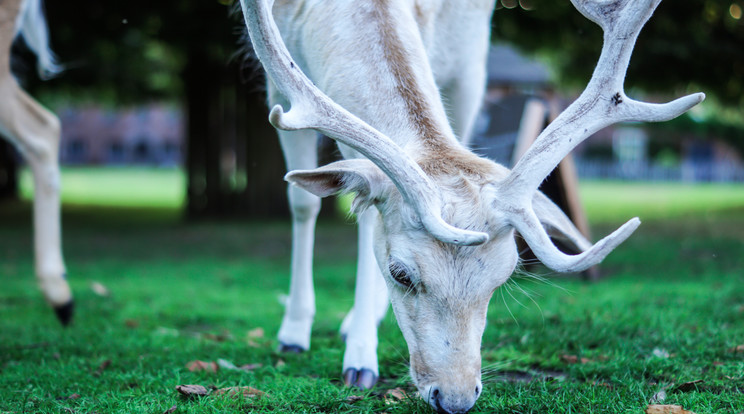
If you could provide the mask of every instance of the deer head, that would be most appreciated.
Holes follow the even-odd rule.
[[[578,10],[603,28],[606,40],[595,71],[584,93],[545,130],[512,170],[480,158],[458,144],[445,121],[430,122],[426,115],[416,114],[422,121],[418,129],[420,136],[402,147],[331,100],[307,78],[293,60],[282,41],[267,1],[241,0],[253,47],[273,83],[292,105],[288,112],[276,105],[270,113],[270,122],[277,128],[289,130],[311,128],[355,149],[368,159],[340,161],[312,171],[292,171],[285,179],[321,197],[347,191],[356,193],[354,209],[376,208],[381,212],[375,235],[375,255],[389,287],[393,309],[409,347],[412,377],[421,394],[433,407],[443,412],[464,412],[471,408],[481,391],[480,372],[480,349],[488,304],[494,290],[508,279],[519,260],[513,234],[518,231],[544,265],[561,272],[581,271],[598,263],[641,224],[636,217],[592,246],[550,200],[537,191],[539,184],[574,147],[601,128],[623,121],[659,121],[672,119],[703,100],[704,94],[694,94],[666,104],[650,104],[629,99],[623,91],[623,80],[637,35],[661,0],[571,0]],[[561,237],[583,253],[568,256],[556,248],[550,238]]]

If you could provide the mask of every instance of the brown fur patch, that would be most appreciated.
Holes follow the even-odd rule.
[[[376,19],[379,24],[380,36],[386,61],[389,62],[389,68],[393,76],[397,81],[397,90],[406,104],[411,123],[418,129],[419,136],[425,143],[430,141],[434,142],[446,139],[432,113],[429,103],[425,100],[412,69],[412,65],[394,27],[391,23],[393,19],[388,8],[388,0],[376,0],[374,12]]]
[[[388,0],[374,0],[374,6],[375,19],[378,23],[386,61],[389,62],[389,68],[397,83],[397,91],[405,102],[410,122],[416,129],[420,141],[423,145],[423,152],[418,159],[418,163],[425,173],[430,176],[435,176],[459,174],[480,179],[492,169],[488,161],[481,158],[452,142],[452,138],[447,136],[437,121],[430,105],[426,100],[417,81],[406,51],[403,47],[395,28],[392,24],[393,18],[390,13]],[[418,21],[423,18],[423,12],[417,4],[414,11]]]

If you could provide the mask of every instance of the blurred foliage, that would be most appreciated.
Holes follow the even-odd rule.
[[[109,105],[125,104],[153,100],[172,100],[182,98],[184,91],[181,75],[193,50],[198,50],[201,59],[207,59],[224,66],[238,50],[241,22],[236,16],[230,17],[233,9],[231,0],[181,0],[102,2],[88,0],[46,1],[47,18],[50,26],[52,47],[67,70],[58,78],[41,83],[29,70],[24,79],[26,86],[53,106],[59,101],[81,101],[90,100]],[[24,52],[23,60],[34,59]]]
[[[702,90],[725,105],[744,108],[744,19],[741,15],[744,1],[736,0],[690,0],[680,1],[668,0],[661,3],[654,15],[640,34],[628,72],[626,85],[630,88],[640,88],[649,93],[678,94]],[[569,0],[497,0],[497,10],[493,15],[494,29],[493,36],[498,41],[505,41],[516,45],[524,51],[548,60],[557,71],[558,82],[565,87],[583,87],[590,77],[601,48],[602,33],[599,27],[576,11]]]

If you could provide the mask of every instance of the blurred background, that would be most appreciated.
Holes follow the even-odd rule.
[[[36,79],[33,55],[18,41],[13,66],[28,91],[60,116],[62,123],[63,202],[67,205],[158,206],[178,212],[179,217],[287,217],[283,161],[275,133],[266,120],[264,81],[259,65],[242,53],[244,38],[241,18],[232,0],[214,0],[98,2],[86,0],[65,1],[46,2],[52,47],[67,70],[49,82]],[[627,76],[628,96],[660,102],[690,92],[703,91],[709,96],[703,104],[674,121],[652,125],[619,125],[597,133],[574,152],[574,161],[580,178],[588,182],[667,183],[671,185],[703,183],[741,183],[744,179],[744,94],[744,35],[743,2],[731,0],[692,0],[684,2],[664,1],[640,36]],[[537,99],[550,108],[569,104],[589,78],[601,46],[602,30],[575,11],[569,1],[537,0],[498,0],[495,14],[487,98],[475,140],[475,149],[505,164],[513,163],[515,143],[526,102]],[[31,177],[12,147],[0,142],[0,201],[31,199]],[[333,146],[320,140],[326,162],[334,157]]]
[[[174,412],[221,411],[215,399],[183,400],[173,389],[178,384],[250,385],[267,392],[267,398],[226,404],[222,411],[337,412],[356,411],[422,412],[424,403],[410,400],[396,408],[380,397],[351,405],[338,381],[344,346],[337,329],[354,300],[356,233],[341,200],[323,203],[314,260],[317,312],[313,329],[313,353],[298,355],[277,354],[276,340],[289,280],[291,233],[283,160],[275,132],[268,122],[261,66],[243,54],[243,23],[231,0],[130,0],[124,1],[46,0],[52,47],[67,70],[52,80],[37,80],[34,57],[20,41],[15,47],[14,70],[29,92],[62,118],[62,217],[65,260],[76,306],[75,323],[62,331],[34,284],[31,174],[12,146],[0,141],[0,412]],[[699,413],[742,412],[744,328],[744,158],[744,0],[665,0],[639,37],[625,83],[629,97],[657,102],[704,90],[708,99],[687,114],[662,124],[622,124],[600,131],[575,150],[569,163],[562,164],[552,196],[591,226],[595,241],[634,215],[644,224],[600,264],[601,284],[518,272],[494,294],[483,339],[484,395],[479,404],[488,412],[642,412],[649,399],[668,390],[671,401]],[[564,0],[497,0],[486,98],[473,143],[474,150],[510,166],[529,139],[522,126],[542,127],[583,90],[601,49],[602,32]],[[409,388],[407,348],[390,311],[380,330],[381,386]],[[221,360],[264,365],[256,371],[191,372],[186,366],[190,360]],[[324,163],[337,157],[333,144],[318,140]]]

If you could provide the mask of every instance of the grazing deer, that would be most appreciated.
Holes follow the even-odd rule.
[[[55,310],[61,322],[66,325],[71,321],[73,306],[72,295],[66,279],[61,247],[60,204],[59,198],[60,176],[58,162],[58,151],[60,135],[60,122],[55,115],[43,107],[20,87],[11,72],[10,60],[12,43],[16,36],[22,36],[31,50],[38,56],[38,72],[44,79],[59,72],[61,68],[56,65],[48,46],[48,34],[40,0],[1,0],[0,8],[0,134],[9,140],[19,151],[29,164],[34,178],[34,227],[35,271],[41,289],[47,301]]]
[[[377,379],[377,324],[386,307],[385,291],[378,282],[382,273],[397,320],[409,347],[411,376],[422,397],[440,412],[468,412],[481,392],[481,340],[489,301],[495,289],[509,279],[518,261],[514,231],[519,233],[546,267],[562,272],[580,271],[598,263],[641,224],[636,217],[592,246],[551,201],[536,190],[542,181],[575,146],[603,127],[623,121],[661,121],[674,118],[703,100],[701,92],[661,105],[632,100],[624,94],[624,78],[636,37],[661,0],[571,0],[578,11],[604,28],[605,42],[595,71],[584,93],[545,129],[512,170],[475,155],[465,148],[483,93],[492,0],[447,1],[437,0],[373,0],[352,2],[324,0],[240,0],[255,51],[269,76],[270,122],[278,129],[288,168],[289,194],[294,226],[290,296],[278,338],[285,349],[308,349],[311,324],[315,308],[311,273],[314,223],[319,206],[318,198],[342,192],[356,193],[353,208],[360,213],[359,265],[354,307],[342,328],[347,340],[343,366],[345,383],[367,388]],[[340,142],[345,159],[316,169],[316,130]],[[556,248],[550,237],[564,239],[583,253],[569,256]]]

